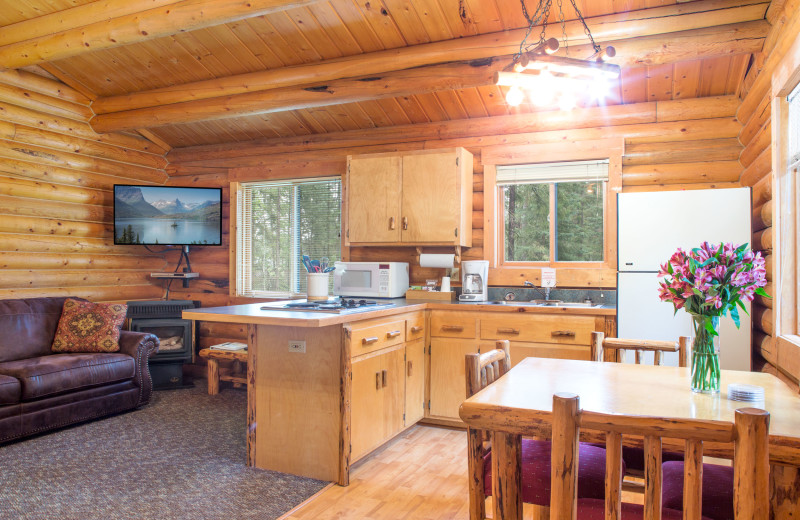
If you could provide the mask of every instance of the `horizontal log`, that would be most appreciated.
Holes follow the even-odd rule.
[[[21,216],[51,218],[53,217],[67,221],[104,223],[113,221],[113,207],[45,200],[0,195],[0,214]]]
[[[167,178],[166,173],[162,170],[105,160],[73,153],[59,151],[48,148],[5,140],[0,140],[0,157],[21,160],[34,160],[39,163],[68,168],[78,169],[136,180],[147,181],[158,183],[163,183]]]
[[[493,85],[493,74],[507,67],[511,57],[502,57],[467,63],[452,63],[402,70],[366,77],[339,79],[324,83],[315,83],[299,86],[245,93],[223,98],[213,98],[97,115],[90,122],[94,130],[100,133],[130,130],[143,127],[152,128],[166,125],[281,112],[413,95],[432,93],[437,91],[470,88]]]
[[[195,186],[200,185],[212,187],[217,187],[227,184],[229,181],[227,173],[220,173],[218,174],[196,175],[173,177],[170,178],[166,185],[171,186]]]
[[[713,97],[667,100],[656,102],[656,122],[692,121],[698,119],[705,119],[734,117],[740,101],[735,96],[727,95]]]
[[[36,253],[44,252],[63,253],[106,254],[110,253],[121,254],[132,254],[130,246],[114,246],[112,239],[81,237],[33,234],[22,234],[2,232],[0,236],[0,251]],[[133,255],[140,254],[136,250]],[[142,247],[141,252],[146,251]]]
[[[772,200],[772,180],[770,175],[767,175],[752,186],[752,205],[759,205],[769,200]]]
[[[139,271],[125,271],[115,270],[111,271],[85,270],[80,271],[68,270],[49,270],[35,269],[20,270],[4,269],[0,274],[0,289],[27,288],[40,288],[79,287],[85,285],[117,286],[134,285],[145,285],[150,284],[149,272]]]
[[[23,197],[82,204],[111,206],[113,199],[113,195],[111,191],[84,188],[4,176],[0,175],[0,195],[16,197]]]
[[[616,271],[612,269],[573,269],[566,268],[558,270],[559,286],[567,287],[616,288]],[[511,269],[489,269],[489,285],[514,286],[522,286],[524,281],[531,281],[537,286],[541,284],[540,268]]]
[[[766,177],[769,177],[772,170],[772,153],[771,146],[767,146],[749,165],[749,166],[743,169],[740,179],[740,183],[744,186],[753,186],[762,179]]]
[[[21,87],[8,85],[0,83],[0,101],[44,113],[85,122],[90,120],[94,113],[88,106],[67,101],[41,94]]]
[[[452,121],[406,125],[287,138],[261,139],[247,142],[177,148],[171,150],[167,157],[170,163],[185,165],[194,162],[198,166],[217,166],[204,162],[208,160],[340,148],[354,148],[372,145],[418,141],[443,141],[470,137],[505,136],[512,134],[532,135],[538,132],[610,127],[622,125],[633,130],[636,125],[642,126],[632,137],[645,137],[656,132],[660,135],[673,135],[678,140],[700,122],[688,124],[680,122],[665,126],[640,124],[656,122],[656,112],[663,118],[677,121],[681,118],[712,120],[724,130],[726,126],[716,119],[730,116],[730,103],[738,102],[734,96],[724,96],[720,98],[704,98],[691,102],[663,101],[576,109],[570,112],[552,111],[470,119],[468,126],[462,121]],[[742,128],[736,122],[736,137]],[[665,132],[658,132],[659,128],[670,129]]]
[[[317,82],[328,82],[344,78],[387,73],[391,71],[432,65],[452,61],[454,56],[466,61],[513,54],[517,51],[526,29],[498,32],[333,59],[310,64],[237,75],[96,100],[93,109],[99,114],[179,103],[191,100],[230,96],[251,92]],[[767,3],[755,2],[716,1],[707,0],[686,5],[674,5],[639,10],[585,19],[594,39],[603,42],[752,21],[762,20]],[[583,26],[577,20],[565,23],[566,37],[572,46],[588,42]]]
[[[771,98],[768,96],[763,99],[750,119],[745,122],[739,137],[740,142],[746,147],[762,129],[765,123],[771,119]]]
[[[344,174],[346,170],[346,157],[340,154],[339,159],[323,160],[306,160],[296,157],[289,159],[280,158],[276,156],[268,157],[264,163],[257,166],[241,168],[234,168],[229,170],[228,181],[245,182],[250,181],[321,177]]]
[[[212,307],[229,305],[230,297],[226,294],[212,294],[192,291],[191,288],[188,290],[184,290],[178,287],[173,286],[170,292],[171,296],[171,299],[176,299],[200,301],[202,307]],[[248,299],[247,303],[255,302],[260,300],[254,299],[251,301]]]
[[[777,365],[777,353],[774,348],[771,336],[759,331],[753,331],[753,348],[755,352],[759,354],[768,362],[774,365]]]
[[[227,174],[227,168],[217,167],[191,166],[186,166],[175,164],[170,164],[164,169],[170,177],[192,175],[206,175]]]
[[[773,243],[773,227],[769,227],[764,229],[753,234],[753,249],[760,251],[771,251]]]
[[[14,134],[12,138],[15,141],[73,153],[78,153],[98,158],[111,160],[150,168],[163,169],[169,164],[163,156],[122,147],[82,138],[57,133],[16,124]]]
[[[752,305],[753,324],[754,328],[768,335],[773,336],[773,314],[772,309],[767,308],[756,305]]]
[[[770,282],[774,280],[773,276],[774,262],[772,254],[768,254],[764,257],[765,259],[766,279]],[[772,293],[769,294],[772,295]]]
[[[132,300],[157,300],[163,298],[163,290],[153,285],[109,286],[90,286],[81,285],[72,287],[55,288],[51,287],[43,288],[28,288],[0,289],[0,299],[55,297],[77,297],[97,302],[124,302]]]
[[[72,27],[64,27],[59,18],[52,23],[55,32],[32,38],[10,42],[0,47],[0,65],[10,68],[18,68],[43,62],[53,61],[93,51],[101,50],[231,22],[315,3],[321,0],[249,0],[245,2],[231,2],[227,0],[183,0],[154,8],[147,4],[144,9],[112,19],[106,19],[87,24],[77,16]],[[24,22],[34,26],[38,23],[35,18]]]
[[[88,123],[46,114],[11,104],[0,102],[0,119],[5,121],[68,135],[115,145],[161,155],[165,154],[166,150],[143,138],[130,135],[117,133],[107,134],[97,134]]]
[[[742,168],[738,161],[719,161],[715,162],[681,163],[623,166],[622,173],[622,181],[624,186],[662,184],[676,184],[700,182],[708,183],[719,182],[734,182],[738,181]]]
[[[765,150],[771,149],[771,122],[768,120],[754,139],[749,142],[744,148],[739,159],[743,166],[746,168],[755,161],[758,156]]]
[[[128,270],[132,269],[160,271],[166,268],[166,264],[163,259],[157,256],[133,256],[121,254],[113,255],[46,253],[39,253],[33,256],[27,252],[0,252],[0,268],[14,270],[43,269],[48,270],[63,269],[80,270],[84,269],[91,270]]]
[[[113,236],[113,227],[109,224],[67,221],[56,218],[41,218],[37,217],[2,214],[2,208],[0,208],[0,233],[32,233],[79,237],[108,237]]]
[[[716,183],[700,183],[678,184],[660,184],[635,186],[623,186],[622,193],[645,192],[668,191],[700,190],[703,189],[728,189],[741,187],[738,182],[718,182]]]
[[[87,106],[91,105],[91,99],[61,82],[22,70],[4,69],[0,71],[0,83],[11,86],[19,87],[45,95],[54,98]],[[0,34],[0,42],[5,37],[11,33],[11,26],[6,25],[3,29],[2,34]],[[54,13],[54,16],[60,16],[60,13]]]
[[[733,138],[685,142],[679,148],[671,143],[654,143],[634,144],[626,146],[622,165],[634,165],[691,162],[716,161],[729,161],[738,159],[742,148],[737,139]]]
[[[20,160],[4,158],[0,161],[0,172],[11,174],[22,177],[65,185],[105,190],[111,190],[113,185],[131,181],[117,176],[92,173],[77,169],[64,168],[33,162],[36,158],[31,156],[28,160]],[[158,184],[151,182],[136,180],[136,184]]]
[[[774,288],[773,284],[769,283],[763,288],[770,297],[766,297],[758,295],[755,296],[754,303],[755,304],[766,308],[773,309],[774,295],[775,295]]]
[[[753,211],[752,223],[753,229],[757,231],[772,226],[772,201],[770,200],[758,206],[754,206]]]

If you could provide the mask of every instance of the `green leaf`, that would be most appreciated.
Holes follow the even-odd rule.
[[[736,307],[732,307],[730,313],[735,325],[736,325],[737,329],[740,328],[740,317],[738,311]]]
[[[717,336],[718,334],[716,330],[714,328],[711,320],[706,320],[704,326],[705,324],[705,329],[709,334],[713,336]]]
[[[755,294],[757,294],[761,296],[766,297],[771,299],[772,297],[761,287],[760,287],[756,289]]]

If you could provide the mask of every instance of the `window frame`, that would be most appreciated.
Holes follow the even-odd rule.
[[[624,150],[624,139],[620,138],[531,144],[511,146],[495,146],[483,148],[481,156],[484,167],[484,240],[485,257],[490,263],[490,283],[497,285],[519,285],[526,280],[540,284],[540,268],[558,268],[557,284],[561,286],[616,287],[617,235],[617,193],[621,193],[622,161]],[[589,160],[608,160],[608,176],[604,196],[604,259],[600,262],[554,262],[552,256],[549,262],[504,262],[502,246],[504,230],[500,227],[503,221],[499,213],[503,211],[500,188],[496,182],[496,167],[519,164],[583,161]],[[556,219],[551,218],[551,240],[555,240],[553,233]],[[551,199],[555,196],[555,190],[550,190]],[[551,200],[551,208],[555,202]]]
[[[248,294],[240,292],[240,268],[243,264],[240,230],[240,208],[244,202],[245,186],[251,184],[268,183],[310,183],[324,181],[339,181],[341,198],[340,215],[343,224],[346,212],[344,207],[345,193],[345,187],[343,175],[323,175],[303,177],[281,175],[267,179],[252,179],[230,182],[231,203],[230,208],[230,239],[229,262],[233,268],[229,270],[229,296],[234,299],[257,299],[262,300],[295,298],[304,294],[292,292],[275,292],[259,291],[255,294]],[[349,248],[344,246],[344,233],[340,229],[340,258],[342,262],[348,259]]]

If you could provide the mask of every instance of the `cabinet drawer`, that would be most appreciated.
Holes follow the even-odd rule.
[[[481,319],[481,339],[505,339],[528,342],[587,345],[591,344],[591,334],[595,329],[595,318],[588,316],[529,315],[524,317],[516,316],[489,316]]]
[[[375,325],[367,327],[354,329],[351,333],[351,357],[376,351],[390,346],[397,345],[405,341],[405,320],[399,320]]]
[[[406,340],[411,341],[424,338],[425,336],[425,318],[424,314],[418,314],[406,320]]]
[[[439,337],[462,338],[477,338],[477,325],[478,321],[473,313],[450,311],[431,312],[431,336]]]

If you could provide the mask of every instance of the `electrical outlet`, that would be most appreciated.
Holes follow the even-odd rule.
[[[298,340],[290,340],[288,344],[288,351],[291,353],[306,353],[306,342]]]

